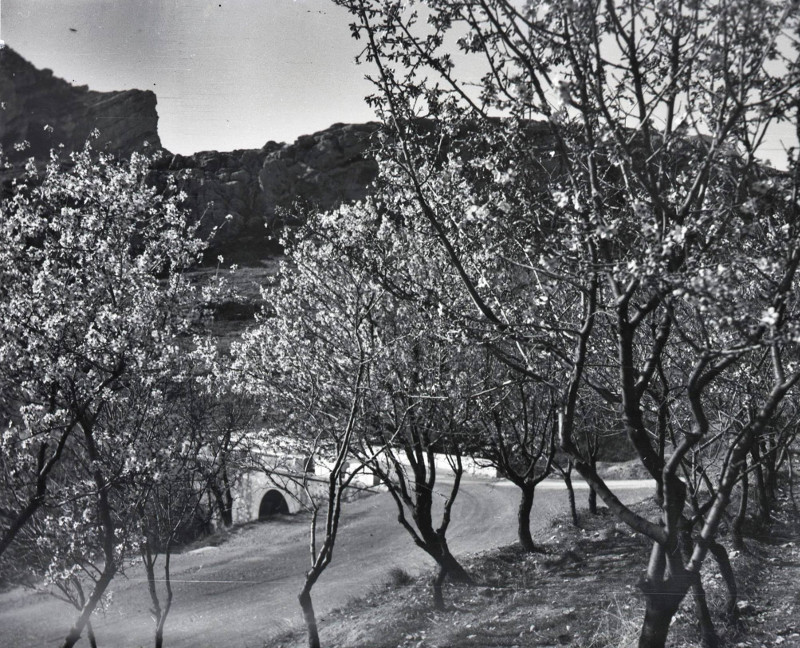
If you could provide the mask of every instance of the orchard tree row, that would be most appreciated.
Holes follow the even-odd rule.
[[[288,258],[279,287],[265,294],[272,310],[235,350],[237,366],[268,380],[246,382],[275,405],[284,391],[300,392],[304,400],[289,409],[307,435],[380,470],[383,460],[404,528],[441,565],[437,584],[448,575],[469,580],[450,558],[445,539],[450,507],[434,528],[428,503],[435,470],[427,453],[440,448],[458,461],[469,449],[486,446],[528,500],[541,474],[564,464],[560,451],[616,517],[653,543],[648,566],[638,583],[646,603],[639,646],[664,647],[673,617],[691,590],[705,646],[718,643],[700,579],[704,564],[712,560],[730,588],[729,616],[735,616],[736,585],[720,535],[729,532],[738,544],[743,516],[728,512],[733,498],[745,509],[748,483],[756,483],[761,515],[766,521],[780,465],[797,433],[796,383],[800,380],[798,288],[800,180],[796,143],[800,123],[798,49],[800,10],[796,2],[769,0],[563,1],[520,3],[503,0],[335,0],[349,11],[375,91],[368,99],[386,127],[375,149],[382,171],[370,199],[306,221],[287,241]],[[656,483],[657,517],[644,516],[622,503],[595,468],[596,427],[624,428],[630,448]],[[275,373],[303,381],[271,393]],[[787,133],[783,152],[773,151],[776,132]],[[786,167],[777,172],[762,160],[770,155]],[[413,467],[407,479],[397,456]],[[335,524],[327,526],[326,542],[335,536]]]
[[[800,169],[795,148],[784,151],[785,171],[764,164],[764,143],[779,128],[798,133],[798,4],[774,0],[561,1],[528,4],[499,0],[335,0],[348,9],[376,90],[369,99],[385,126],[374,147],[382,171],[370,199],[327,214],[301,213],[302,226],[284,231],[285,260],[275,281],[263,288],[264,309],[230,350],[217,350],[205,331],[209,303],[222,299],[218,289],[199,290],[185,275],[204,252],[179,207],[180,193],[149,188],[145,159],[117,163],[86,150],[64,167],[57,161],[14,185],[0,224],[0,421],[3,427],[0,559],[37,567],[80,612],[64,646],[75,644],[129,555],[139,553],[148,573],[159,646],[172,597],[169,585],[169,552],[212,507],[228,525],[236,457],[258,463],[258,450],[280,448],[330,465],[323,498],[311,498],[311,563],[300,598],[312,648],[320,645],[311,592],[333,555],[347,493],[362,469],[378,475],[396,502],[399,524],[438,565],[431,602],[441,608],[445,579],[472,580],[447,546],[447,531],[466,456],[493,464],[520,489],[518,530],[521,546],[535,552],[529,520],[536,487],[548,474],[578,472],[613,515],[653,543],[647,568],[638,580],[646,605],[639,646],[664,647],[675,612],[691,591],[705,646],[718,643],[700,578],[702,568],[718,569],[729,589],[729,619],[736,618],[736,584],[725,545],[741,543],[751,484],[764,522],[797,434],[800,324],[797,269],[800,262]],[[622,503],[596,469],[607,439],[619,431],[656,485],[657,516],[648,517]],[[447,455],[454,476],[443,506],[434,506],[438,454]]]
[[[149,159],[136,155],[126,162],[93,152],[89,142],[84,150],[64,160],[55,155],[44,169],[31,161],[23,174],[16,177],[3,204],[0,225],[0,558],[3,582],[33,584],[42,579],[79,612],[62,645],[73,646],[85,630],[94,646],[90,615],[107,601],[110,583],[138,555],[145,567],[153,605],[156,645],[160,647],[172,597],[169,585],[169,559],[172,548],[194,537],[209,524],[209,498],[223,521],[230,522],[230,458],[244,447],[243,423],[251,421],[247,401],[227,397],[211,375],[214,353],[204,333],[207,305],[221,298],[212,285],[201,291],[183,272],[197,265],[205,245],[194,236],[176,191],[157,192],[148,182]],[[158,592],[156,581],[166,581],[166,591]]]

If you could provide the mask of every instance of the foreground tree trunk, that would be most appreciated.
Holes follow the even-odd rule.
[[[445,545],[442,554],[437,559],[438,569],[433,580],[433,596],[434,608],[440,611],[445,609],[442,587],[446,579],[449,578],[455,582],[469,585],[474,582],[467,572]]]
[[[65,639],[62,648],[72,648],[79,640],[84,629],[89,622],[90,617],[106,590],[116,572],[115,566],[112,564],[104,569],[96,584],[94,589],[76,622],[70,630]]]
[[[167,598],[163,609],[157,621],[155,636],[155,648],[163,648],[164,629],[170,611],[173,598],[173,592],[171,586],[171,581],[169,575],[169,556],[166,557],[167,564],[165,567],[165,573],[167,592]]]
[[[148,543],[143,544],[142,551],[148,582],[148,588],[153,606],[151,609],[156,625],[154,639],[154,648],[162,648],[165,624],[170,611],[174,595],[171,584],[170,566],[171,550],[171,544],[168,540],[165,548],[164,579],[166,590],[166,599],[162,608],[156,587],[155,570],[155,562],[156,558],[153,554]]]
[[[216,502],[220,517],[220,520],[227,529],[233,525],[233,519],[232,512],[233,504],[232,495],[230,489],[227,485],[227,479],[225,479],[226,486],[222,489],[216,484],[211,484],[210,489]]]
[[[695,613],[700,627],[701,639],[701,645],[705,648],[718,648],[719,641],[708,606],[705,590],[699,578],[692,584],[692,589],[695,607]]]
[[[698,576],[692,583],[692,588],[695,610],[695,614],[699,625],[701,636],[701,645],[705,648],[718,648],[719,644],[719,639],[716,632],[709,608],[705,591],[700,577]],[[685,525],[682,534],[682,539],[681,546],[685,561],[688,563],[691,559],[691,555],[693,546],[693,541],[688,520],[683,523]]]
[[[725,613],[726,621],[732,625],[738,623],[738,609],[737,605],[738,591],[735,575],[727,551],[724,546],[715,541],[709,543],[709,550],[717,563],[726,586],[727,590],[727,595]]]
[[[305,585],[298,596],[298,598],[302,611],[307,631],[307,642],[308,648],[320,648],[320,642],[317,623],[310,591],[314,584],[307,581]]]
[[[450,523],[452,507],[459,490],[463,469],[460,454],[454,453],[453,473],[454,479],[442,511],[440,524],[435,529],[433,522],[432,501],[436,479],[436,468],[432,448],[426,447],[423,452],[408,443],[404,449],[413,470],[413,476],[406,476],[403,468],[396,456],[389,456],[394,471],[392,476],[377,463],[371,465],[387,487],[397,506],[398,522],[411,536],[416,545],[437,562],[438,570],[432,583],[434,609],[444,609],[442,586],[447,578],[463,584],[473,584],[472,578],[448,549],[446,533]],[[411,514],[412,524],[405,513],[407,508]]]
[[[438,610],[444,609],[444,603],[442,587],[448,577],[451,581],[467,585],[471,585],[474,581],[458,560],[454,557],[450,551],[444,534],[434,530],[427,526],[424,533],[418,533],[412,530],[412,536],[417,545],[436,561],[438,569],[432,583],[434,608]],[[411,527],[401,514],[400,521],[407,530]]]
[[[96,489],[96,499],[97,513],[102,529],[102,542],[104,565],[99,577],[95,582],[95,586],[75,624],[70,630],[63,644],[63,648],[72,648],[79,639],[91,616],[117,572],[118,567],[115,554],[116,542],[116,529],[112,515],[112,508],[109,498],[109,485],[99,465],[100,455],[93,434],[92,421],[82,421],[81,425],[89,457],[95,464],[92,473],[92,480]]]
[[[445,606],[442,588],[444,582],[447,576],[447,571],[443,565],[439,565],[436,575],[434,577],[432,585],[433,587],[433,608],[438,611],[445,611]]]
[[[763,440],[763,447],[760,452],[763,465],[766,492],[770,504],[770,508],[774,507],[777,500],[778,476],[778,472],[779,466],[783,463],[782,456],[787,450],[785,445],[780,451],[774,438],[768,437]]]
[[[645,616],[637,648],[665,648],[667,638],[672,618],[677,611],[677,607],[660,595],[657,601],[655,597],[648,598]]]
[[[521,490],[521,496],[518,509],[518,536],[520,544],[525,552],[534,552],[534,543],[530,531],[530,515],[534,499],[534,492],[530,489],[523,487]]]
[[[97,643],[92,624],[91,625],[91,620],[88,620],[86,625],[87,633],[87,637],[89,641],[91,648],[97,648]]]
[[[518,538],[521,546],[525,552],[532,553],[544,553],[543,549],[534,543],[530,529],[532,507],[534,502],[535,492],[535,484],[527,484],[521,487],[521,495],[518,510]]]
[[[800,515],[800,508],[797,503],[794,491],[794,481],[795,479],[793,461],[793,453],[789,450],[787,460],[788,472],[788,487],[790,500],[794,511],[798,515]]]
[[[450,553],[449,548],[445,547],[445,551],[439,564],[446,570],[446,575],[452,580],[459,583],[468,584],[473,584],[473,579],[456,558]]]
[[[311,518],[309,540],[309,548],[311,559],[311,567],[306,573],[303,585],[298,597],[306,626],[309,648],[320,648],[319,633],[311,595],[312,589],[320,576],[331,562],[338,532],[343,496],[359,469],[346,474],[348,457],[351,449],[352,436],[358,413],[361,396],[360,392],[364,371],[364,358],[362,353],[353,389],[349,413],[342,437],[336,440],[335,462],[327,479],[327,508],[325,519],[324,533],[321,545],[317,546],[317,521],[319,510],[308,489],[308,472],[303,475],[302,486],[311,501]]]
[[[61,588],[66,596],[66,600],[71,601],[78,611],[82,611],[86,603],[85,594],[79,578],[73,577],[70,581],[74,587],[75,593],[75,597],[70,596],[69,591],[69,587],[67,583]],[[86,621],[87,638],[91,648],[97,648],[97,643],[96,638],[90,618]]]
[[[650,583],[639,584],[645,594],[646,610],[638,644],[638,648],[665,648],[671,622],[690,586],[689,576],[678,579],[672,578],[663,581],[657,588]]]

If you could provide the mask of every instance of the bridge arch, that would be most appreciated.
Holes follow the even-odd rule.
[[[266,518],[277,513],[294,514],[303,510],[307,504],[307,497],[303,489],[295,483],[278,475],[271,475],[263,470],[250,470],[240,474],[232,490],[233,500],[233,521],[237,524]]]
[[[328,477],[331,467],[324,462],[320,462],[306,456],[282,455],[274,455],[263,453],[260,457],[260,466],[241,472],[232,488],[233,502],[232,518],[235,524],[264,519],[277,513],[293,514],[309,509],[311,502],[309,498],[316,500],[324,499],[327,495]],[[372,474],[359,475],[357,480],[361,485],[374,486],[377,482]]]
[[[290,514],[290,509],[286,499],[282,493],[278,490],[274,489],[267,490],[261,499],[259,506],[258,519],[261,520],[268,518],[276,514]]]

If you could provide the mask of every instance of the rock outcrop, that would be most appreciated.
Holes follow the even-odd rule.
[[[291,144],[282,144],[270,141],[263,148],[226,152],[206,151],[187,156],[178,155],[163,158],[157,166],[159,172],[172,175],[178,185],[188,195],[187,206],[201,223],[201,234],[206,235],[214,228],[218,228],[214,244],[218,249],[239,251],[262,245],[281,207],[287,210],[298,204],[324,209],[331,209],[343,203],[364,198],[377,174],[377,165],[370,154],[372,135],[380,128],[377,123],[360,124],[336,124],[325,130],[301,137]]]
[[[66,152],[80,149],[95,128],[101,133],[94,146],[123,155],[139,150],[157,153],[153,181],[164,186],[169,176],[187,196],[186,205],[194,220],[201,222],[200,235],[205,236],[216,230],[211,247],[229,256],[258,258],[269,252],[267,238],[281,208],[290,209],[297,204],[329,210],[342,203],[364,198],[377,174],[377,166],[371,154],[372,138],[380,127],[377,123],[355,124],[336,124],[325,130],[298,138],[294,143],[284,144],[271,141],[260,148],[227,152],[205,151],[186,156],[172,154],[162,148],[157,129],[156,97],[152,92],[135,90],[102,93],[71,85],[48,70],[39,70],[11,49],[0,48],[0,143],[11,160],[19,162],[31,156],[45,161],[51,148],[63,145]],[[24,140],[30,143],[30,149],[15,153],[13,145]]]
[[[95,128],[101,133],[94,145],[99,149],[109,149],[124,156],[133,151],[147,149],[153,151],[161,148],[157,127],[156,96],[151,91],[131,90],[108,92],[94,92],[84,86],[76,87],[57,77],[49,70],[39,70],[12,49],[8,46],[0,48],[0,143],[11,158],[24,156],[47,157],[50,148],[63,144],[67,151],[80,149]],[[30,143],[30,149],[15,156],[14,145],[24,140]]]

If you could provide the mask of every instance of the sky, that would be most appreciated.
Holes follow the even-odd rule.
[[[361,45],[350,36],[348,13],[327,0],[0,0],[0,38],[39,68],[48,68],[71,83],[102,91],[136,88],[153,90],[158,98],[159,129],[162,145],[173,152],[186,154],[211,149],[259,148],[268,141],[291,142],[299,136],[326,128],[336,122],[362,122],[375,118],[363,99],[373,88],[364,78],[371,68],[354,64]],[[782,126],[771,131],[761,154],[780,168],[785,167],[784,146],[796,143],[790,127]]]
[[[101,91],[135,88],[153,90],[158,98],[159,131],[163,146],[177,154],[212,149],[259,148],[269,140],[292,141],[300,135],[320,130],[336,122],[361,122],[375,118],[362,99],[372,90],[364,77],[369,68],[354,63],[360,45],[350,37],[348,14],[328,0],[57,0],[0,0],[0,39],[39,68],[48,68],[68,82]]]

